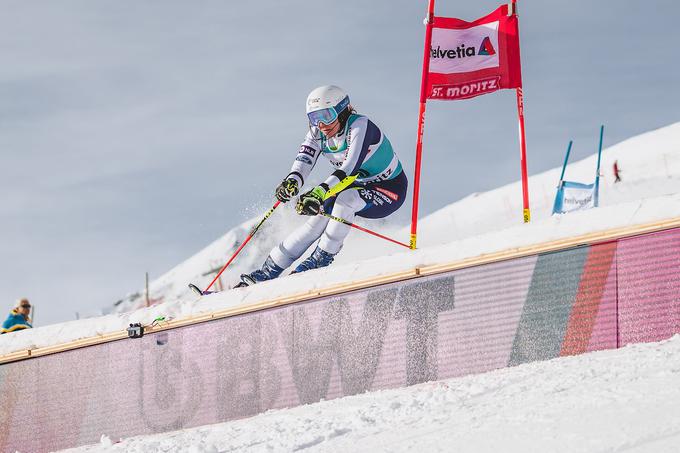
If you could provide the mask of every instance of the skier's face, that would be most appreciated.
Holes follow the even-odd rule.
[[[319,122],[319,128],[324,135],[328,137],[331,137],[337,134],[340,128],[340,123],[337,119],[328,125],[324,124],[323,122]]]
[[[21,313],[24,317],[28,317],[30,313],[30,309],[31,307],[29,302],[27,301],[22,301],[18,308],[19,313]]]

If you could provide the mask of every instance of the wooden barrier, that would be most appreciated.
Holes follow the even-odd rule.
[[[267,300],[189,317],[167,321],[157,325],[145,327],[145,333],[152,333],[267,309],[274,307],[292,304],[320,297],[340,294],[390,283],[422,277],[469,267],[576,247],[582,245],[590,245],[680,227],[680,217],[633,226],[621,227],[547,242],[524,247],[519,247],[473,257],[448,263],[416,267],[408,270],[390,274],[313,290],[281,298]],[[18,361],[127,338],[127,331],[123,330],[46,347],[18,351],[0,356],[0,364]]]

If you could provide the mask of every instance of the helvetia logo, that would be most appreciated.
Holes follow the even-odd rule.
[[[450,59],[470,57],[478,55],[488,56],[497,54],[488,36],[482,40],[478,50],[474,47],[466,47],[464,43],[454,49],[443,49],[439,46],[436,48],[431,48],[431,58],[448,58]]]
[[[480,55],[494,55],[497,53],[496,52],[489,38],[490,37],[485,37],[482,42],[478,53]]]

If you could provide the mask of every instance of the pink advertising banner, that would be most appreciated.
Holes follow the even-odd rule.
[[[624,345],[629,342],[656,341],[680,332],[680,229],[504,261],[203,323],[147,335],[140,339],[128,339],[7,364],[0,366],[0,450],[41,452],[97,442],[103,433],[114,438],[175,430],[252,416],[267,410],[295,406],[380,389],[398,387]]]

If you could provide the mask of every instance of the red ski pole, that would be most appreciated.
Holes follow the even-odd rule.
[[[271,215],[281,202],[277,200],[271,209],[266,213],[262,219],[251,231],[248,236],[231,257],[221,269],[216,276],[203,292],[204,293],[208,291],[219,278],[221,275],[232,262],[240,252],[245,246],[252,238],[262,225]]]
[[[320,214],[330,219],[344,224],[364,232],[388,241],[407,248],[411,249],[411,245],[400,242],[388,237],[355,224],[346,220],[329,214],[324,212],[320,212]]]

